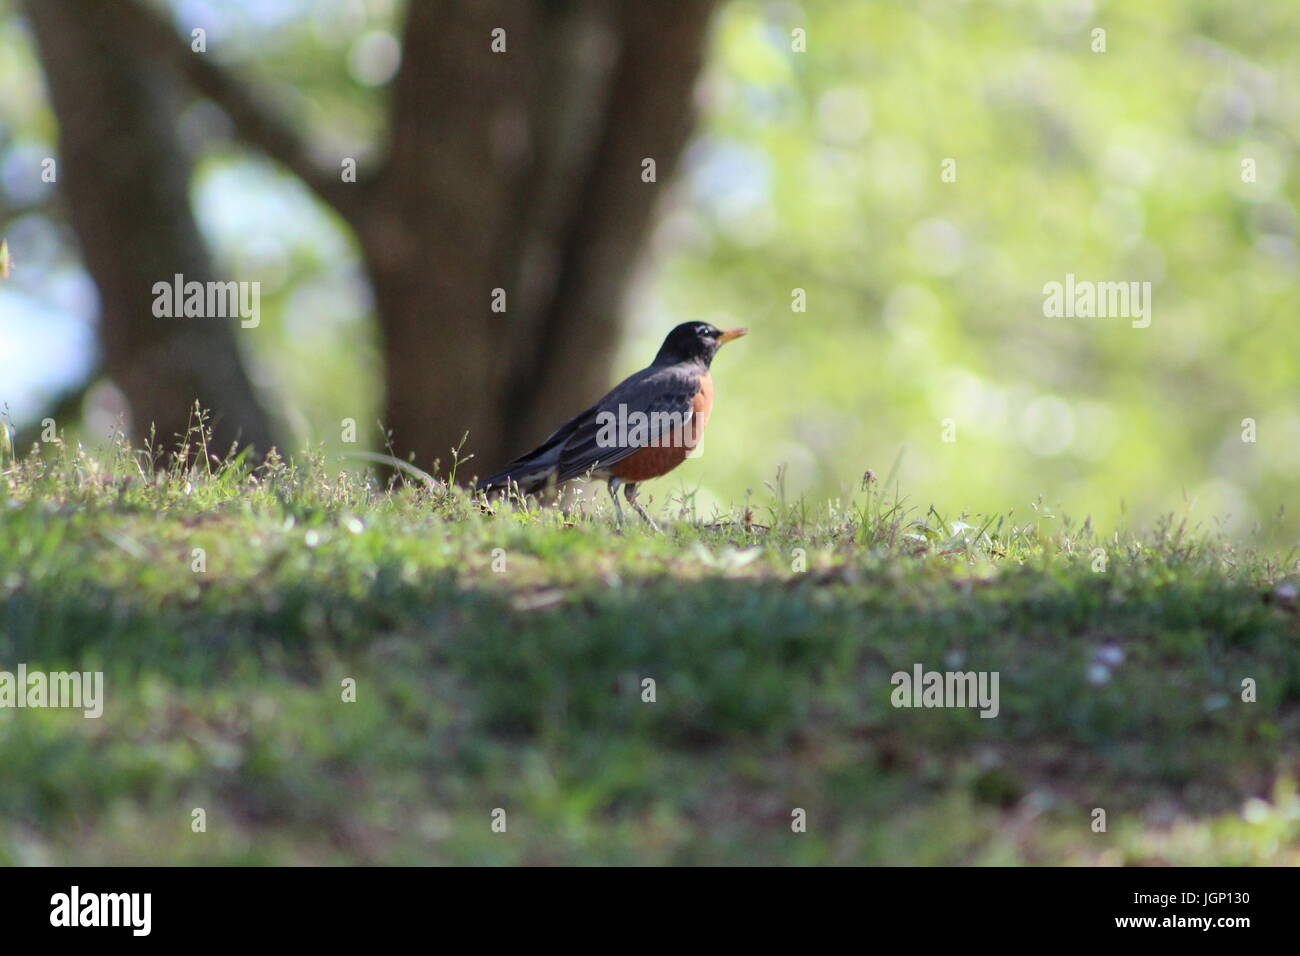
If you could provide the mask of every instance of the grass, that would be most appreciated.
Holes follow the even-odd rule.
[[[667,528],[659,537],[632,523],[621,538],[602,500],[568,510],[486,504],[438,481],[392,487],[319,458],[213,465],[199,434],[182,457],[114,447],[96,455],[58,444],[6,467],[0,485],[0,670],[103,670],[107,704],[100,720],[62,709],[0,711],[0,863],[297,863],[1300,864],[1300,666],[1296,555],[1268,556],[1167,519],[1148,532],[1103,535],[1037,509],[1026,516],[972,516],[909,508],[886,483],[868,479],[839,502],[787,501],[779,480],[733,514],[698,515],[689,496],[651,502]],[[894,709],[890,674],[924,667],[1000,672],[1000,716],[986,721],[969,709]],[[791,831],[794,808],[806,811],[807,832]],[[1106,832],[1093,832],[1093,808],[1106,809]],[[1257,682],[1256,702],[1242,701],[1243,678]],[[492,832],[494,809],[505,810],[506,833]],[[194,809],[205,811],[207,832],[192,832]],[[655,702],[642,702],[644,679],[655,680]],[[344,680],[355,680],[356,702],[343,701]]]

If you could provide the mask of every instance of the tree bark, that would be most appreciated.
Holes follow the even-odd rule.
[[[163,84],[146,82],[147,63],[164,65],[227,112],[238,135],[299,176],[355,228],[375,293],[386,386],[384,421],[397,451],[425,467],[448,456],[467,431],[474,464],[459,477],[496,468],[605,391],[621,324],[622,295],[661,191],[675,168],[691,128],[694,86],[702,63],[714,0],[681,0],[668,6],[633,0],[414,0],[408,4],[402,39],[402,64],[393,82],[386,155],[353,184],[342,184],[335,170],[317,167],[290,123],[261,106],[262,98],[208,56],[191,56],[171,25],[136,0],[112,5],[122,39],[135,42],[132,97],[156,101]],[[136,150],[156,150],[160,131],[142,128],[162,111],[141,109],[105,104],[134,117],[130,138]],[[192,218],[186,213],[169,231],[193,252]],[[69,0],[28,0],[52,24]],[[81,56],[59,37],[45,37],[47,56]],[[656,164],[656,182],[641,179],[644,159]],[[506,312],[492,311],[495,289],[504,291]],[[492,50],[495,30],[504,30],[505,52]],[[121,263],[91,263],[96,276]],[[79,44],[93,47],[83,25]]]
[[[605,391],[621,322],[622,295],[661,190],[677,164],[691,127],[694,87],[703,59],[713,0],[686,0],[666,8],[640,2],[438,2],[410,3],[404,31],[403,60],[391,102],[391,155],[379,174],[361,235],[376,291],[387,371],[386,421],[399,451],[411,451],[422,466],[447,455],[467,430],[476,473],[490,470],[528,447]],[[642,182],[642,160],[655,159],[657,182]],[[491,51],[492,30],[505,30],[506,52]],[[506,312],[491,309],[497,288],[505,292]]]
[[[146,435],[152,422],[160,444],[186,432],[196,400],[212,414],[214,454],[223,454],[235,440],[264,452],[271,446],[271,429],[241,364],[233,332],[238,320],[214,318],[158,318],[153,315],[154,284],[177,275],[203,282],[217,278],[188,201],[191,169],[176,136],[176,80],[150,59],[125,54],[131,38],[116,15],[116,4],[76,2],[72,0],[26,0],[26,11],[40,49],[50,100],[59,123],[58,182],[100,299],[100,341],[104,370],[130,401],[135,438]]]

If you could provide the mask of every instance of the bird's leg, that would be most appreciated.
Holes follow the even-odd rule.
[[[637,491],[637,484],[633,482],[628,482],[624,489],[625,497],[635,510],[649,525],[654,532],[659,533],[660,530],[655,522],[648,514],[636,499]]]
[[[623,526],[623,517],[620,504],[618,500],[618,489],[623,483],[622,479],[615,477],[611,477],[608,481],[608,487],[613,504],[616,516],[616,522],[618,530],[621,534]]]

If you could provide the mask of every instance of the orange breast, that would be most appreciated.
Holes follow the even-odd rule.
[[[713,398],[713,384],[707,371],[700,379],[699,390],[692,400],[692,414],[686,428],[675,427],[665,441],[656,446],[648,446],[638,450],[610,467],[610,474],[627,482],[638,482],[662,476],[677,467],[701,441],[711,410]]]

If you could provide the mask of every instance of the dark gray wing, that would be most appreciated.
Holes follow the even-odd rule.
[[[652,366],[633,375],[617,386],[594,407],[570,423],[572,429],[560,451],[557,481],[563,481],[580,476],[594,469],[607,467],[629,456],[639,449],[669,438],[663,431],[675,422],[686,423],[693,411],[693,401],[699,390],[702,369],[692,365]],[[645,440],[636,440],[641,436],[620,434],[617,428],[601,427],[613,420],[634,423],[633,412],[645,416]]]

